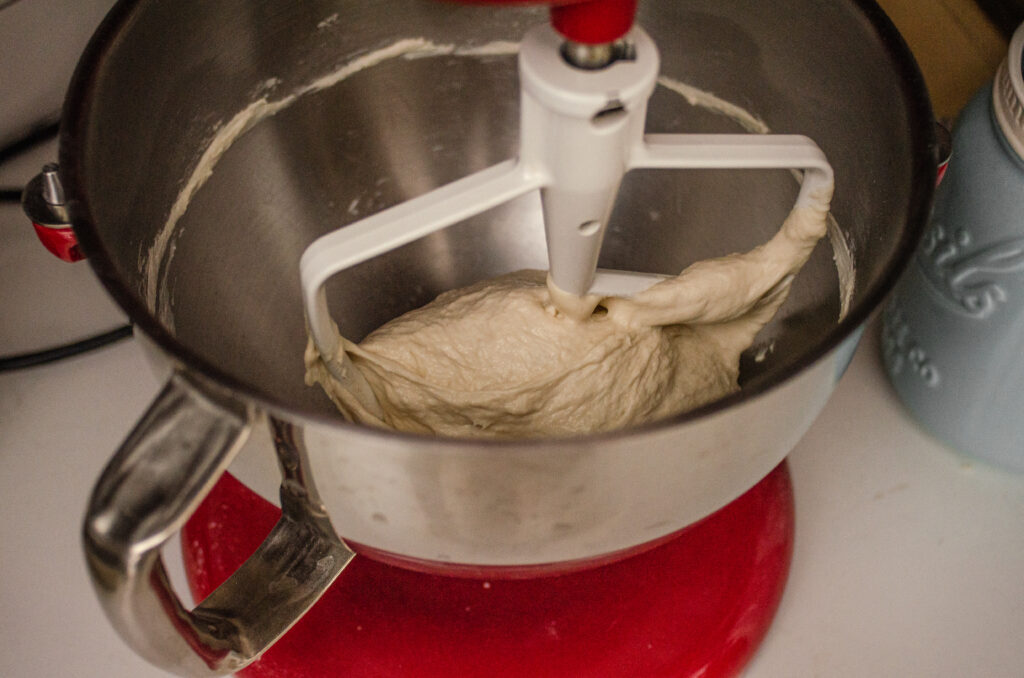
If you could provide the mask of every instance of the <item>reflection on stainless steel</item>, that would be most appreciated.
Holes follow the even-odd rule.
[[[22,195],[22,206],[25,213],[34,224],[55,227],[69,227],[71,220],[66,204],[63,187],[57,174],[57,165],[48,163],[43,169],[41,173],[32,178],[26,186]]]
[[[356,543],[426,563],[513,566],[583,562],[659,538],[705,516],[750,488],[784,457],[822,408],[866,318],[905,264],[927,215],[934,181],[931,110],[914,63],[894,30],[871,3],[720,0],[643,3],[638,20],[660,46],[663,73],[753,110],[774,132],[807,134],[821,146],[836,171],[833,211],[850,245],[857,278],[849,314],[840,323],[838,277],[828,245],[822,244],[797,279],[790,299],[758,343],[776,347],[763,361],[744,360],[742,393],[691,413],[631,431],[569,439],[479,443],[402,435],[346,425],[319,391],[303,384],[302,353],[306,340],[297,266],[302,251],[320,234],[516,155],[517,113],[515,58],[444,55],[387,61],[299,101],[248,131],[226,152],[178,225],[161,295],[169,301],[173,329],[146,307],[140,263],[215,129],[264,92],[276,100],[359,55],[411,36],[460,45],[519,39],[526,27],[546,20],[544,11],[463,7],[426,1],[252,0],[158,2],[130,0],[117,8],[87,53],[69,95],[61,146],[61,172],[79,239],[105,284],[158,348],[157,359],[226,390],[236,400],[289,426],[337,533]],[[599,262],[602,267],[673,274],[695,260],[750,248],[772,235],[792,203],[797,188],[786,171],[633,172],[624,182]],[[354,339],[447,289],[520,268],[546,265],[539,201],[531,195],[351,269],[330,282],[333,317],[346,319],[342,332]],[[737,132],[735,124],[662,89],[649,102],[648,132]],[[156,500],[139,509],[164,514]],[[206,459],[211,451],[175,450]]]
[[[42,193],[43,197],[47,204],[51,205],[63,205],[65,202],[63,187],[60,181],[58,173],[58,166],[54,163],[48,163],[43,167],[41,176],[43,182]]]

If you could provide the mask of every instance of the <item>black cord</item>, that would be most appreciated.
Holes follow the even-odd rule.
[[[0,373],[42,365],[82,354],[132,336],[132,325],[124,325],[117,328],[62,345],[36,351],[9,356],[0,356]],[[36,126],[23,137],[0,149],[0,165],[50,140],[59,132],[59,122],[47,121]],[[15,187],[0,187],[0,203],[21,203],[22,189]],[[6,6],[0,1],[0,9]]]
[[[0,148],[0,166],[17,157],[54,138],[59,133],[59,120],[47,119],[36,124],[23,136]],[[0,190],[0,203],[21,203],[22,189],[14,186],[2,186]]]
[[[0,166],[21,155],[54,138],[59,133],[59,119],[46,119],[34,125],[26,134],[12,142],[0,148]],[[0,190],[0,203],[21,203],[22,188],[11,186],[2,186]],[[1,10],[4,5],[0,5]]]
[[[60,122],[58,117],[50,116],[31,126],[27,132],[22,136],[0,148],[0,164],[4,164],[10,160],[56,137],[59,131]]]
[[[32,149],[41,144],[49,141],[59,133],[59,119],[49,118],[34,125],[25,135],[6,145],[0,149],[0,165],[4,164],[10,160]]]
[[[76,356],[108,345],[120,340],[131,337],[133,332],[131,325],[126,325],[112,330],[70,343],[38,351],[6,357],[0,357],[0,373],[33,367]]]

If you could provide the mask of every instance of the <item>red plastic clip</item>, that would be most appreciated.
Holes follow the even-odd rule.
[[[71,263],[83,260],[84,256],[81,252],[76,236],[72,228],[68,227],[59,228],[40,224],[33,222],[34,229],[39,239],[47,250],[62,260]]]
[[[75,234],[71,226],[69,214],[65,204],[63,189],[59,178],[57,164],[46,164],[41,173],[32,179],[26,187],[22,197],[22,209],[32,222],[37,236],[49,252],[66,262],[76,262],[85,258],[81,251]]]
[[[952,135],[948,128],[942,123],[935,122],[936,146],[937,163],[936,174],[936,185],[940,184],[947,170],[952,154]]]

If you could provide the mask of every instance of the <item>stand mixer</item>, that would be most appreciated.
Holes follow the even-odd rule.
[[[747,662],[766,631],[786,581],[793,521],[791,488],[782,461],[823,406],[855,347],[861,326],[908,260],[927,216],[935,170],[931,109],[912,58],[888,20],[869,2],[697,0],[640,5],[636,29],[630,2],[556,7],[555,21],[572,39],[565,45],[532,9],[465,8],[418,0],[367,3],[357,0],[121,1],[94,37],[68,90],[58,169],[79,248],[135,325],[166,385],[103,472],[87,508],[83,542],[94,587],[108,618],[132,648],[157,665],[182,675],[413,675],[732,676]],[[840,307],[840,279],[826,246],[812,256],[764,340],[778,348],[747,360],[742,391],[687,413],[633,429],[555,439],[476,441],[404,434],[348,424],[302,377],[301,354],[309,329],[327,356],[337,340],[330,318],[352,339],[452,288],[518,268],[548,268],[566,311],[582,295],[633,292],[692,261],[762,243],[792,206],[797,187],[787,169],[805,169],[799,203],[830,179],[830,165],[840,179],[832,209],[856,274],[848,310]],[[657,42],[664,71],[751,107],[770,126],[809,136],[735,136],[734,122],[649,95],[659,71]],[[188,576],[199,605],[183,605],[165,574],[159,551],[183,526]],[[518,68],[507,55],[461,58],[456,50],[400,50],[406,45],[520,46]],[[611,8],[615,8],[615,31],[576,34],[580,26]],[[775,167],[691,180],[698,174],[665,169],[708,167]],[[618,231],[611,204],[642,220],[644,230]],[[367,219],[354,218],[366,196],[381,196]],[[422,667],[409,650],[440,647]],[[238,452],[262,439],[271,450],[265,455]],[[314,89],[324,73],[344,73],[330,87]],[[231,143],[211,154],[211,142],[235,130]],[[517,72],[524,87],[518,106],[513,95]],[[705,43],[720,51],[690,54]],[[255,458],[278,462],[269,472]]]

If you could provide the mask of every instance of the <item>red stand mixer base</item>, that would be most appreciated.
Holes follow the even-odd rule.
[[[762,641],[780,601],[792,554],[794,517],[792,487],[785,462],[741,498],[651,550],[585,571],[526,579],[485,579],[423,574],[357,556],[317,604],[281,640],[239,675],[255,678],[436,678],[565,677],[610,678],[723,678],[737,675]],[[233,572],[268,534],[280,511],[233,478],[225,474],[182,532],[185,566],[194,598],[202,599]]]

